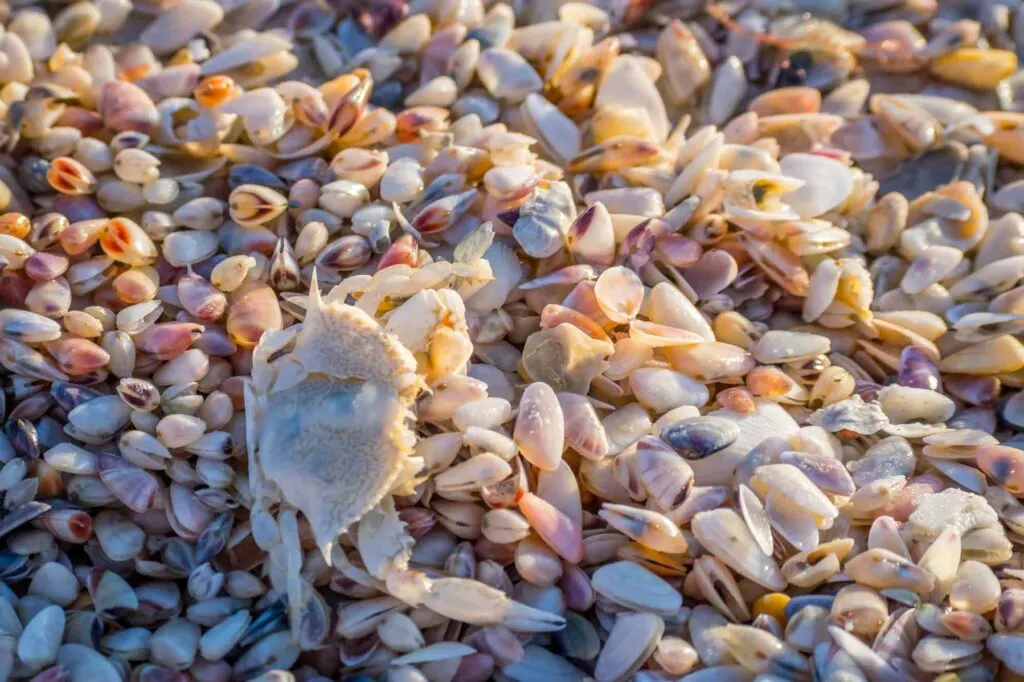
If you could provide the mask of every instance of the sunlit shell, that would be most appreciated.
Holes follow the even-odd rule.
[[[601,274],[596,283],[595,294],[599,305],[606,316],[613,321],[622,324],[629,322],[639,311],[643,298],[644,292],[642,283],[634,272],[623,267],[617,266],[607,270]]]
[[[804,181],[781,174],[750,170],[738,170],[730,173],[726,178],[723,205],[727,211],[738,217],[759,220],[793,220],[801,215],[788,205],[785,199],[804,185]]]

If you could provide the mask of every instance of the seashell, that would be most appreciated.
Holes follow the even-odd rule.
[[[794,675],[804,674],[809,665],[802,655],[770,633],[752,626],[730,624],[724,626],[722,636],[728,650],[746,669],[758,672],[777,671],[783,674]]]
[[[668,617],[676,614],[681,606],[682,596],[665,581],[639,565],[628,561],[621,561],[603,565],[596,570],[591,578],[593,589],[602,597],[633,610]]]
[[[765,332],[750,351],[760,363],[771,364],[797,362],[810,359],[829,352],[831,345],[827,337],[800,332],[772,331]]]
[[[536,332],[527,339],[523,349],[523,368],[533,381],[546,383],[556,391],[566,391],[585,395],[589,390],[590,384],[603,370],[604,359],[614,350],[610,344],[591,338],[571,324],[563,323],[553,328]]]
[[[728,212],[736,217],[754,220],[794,220],[800,215],[783,199],[803,187],[803,181],[782,174],[751,170],[734,170],[726,177],[724,188],[723,205]]]
[[[772,557],[774,544],[769,518],[759,498],[746,485],[740,484],[738,488],[738,509],[751,535],[764,555]]]
[[[821,155],[811,154],[789,154],[780,161],[781,172],[785,175],[805,182],[801,187],[786,194],[784,200],[801,218],[812,218],[824,214],[840,205],[846,200],[853,188],[853,177],[848,168],[839,162]]]
[[[0,333],[10,338],[29,343],[36,343],[55,340],[59,338],[61,334],[60,323],[29,311],[8,308],[0,311]]]
[[[161,247],[161,253],[168,263],[177,267],[184,267],[195,264],[207,259],[215,253],[218,247],[217,235],[210,232],[194,231],[182,231],[169,234],[164,240]]]
[[[664,631],[664,622],[657,615],[648,613],[622,614],[616,620],[612,630],[596,662],[594,673],[595,680],[605,681],[629,678],[647,659],[654,651]]]
[[[664,427],[661,433],[662,439],[684,458],[688,460],[699,460],[710,456],[732,445],[740,437],[740,428],[736,423],[720,417],[707,416],[687,419]]]
[[[131,409],[117,396],[101,396],[77,406],[68,413],[68,422],[82,433],[92,436],[102,441],[110,438],[126,426],[131,414]]]
[[[509,49],[493,47],[482,51],[477,63],[477,74],[484,86],[496,98],[515,102],[522,101],[529,93],[538,92],[542,87],[543,81],[523,57]]]
[[[138,39],[158,55],[171,53],[184,46],[194,37],[213,28],[223,19],[224,11],[220,5],[204,0],[191,0],[159,14],[157,18],[144,29]]]
[[[101,648],[105,653],[119,655],[132,660],[144,660],[148,652],[148,641],[151,633],[143,628],[131,628],[118,632],[105,635],[101,641]]]
[[[583,556],[582,531],[578,523],[541,498],[527,492],[519,501],[520,509],[529,524],[550,547],[567,561],[575,564],[580,562]]]
[[[556,395],[563,414],[565,442],[578,453],[586,458],[596,460],[608,453],[609,447],[607,436],[592,403],[586,398],[576,393],[556,393]]]
[[[659,142],[667,136],[669,131],[669,124],[663,100],[651,80],[643,71],[643,67],[635,60],[619,58],[613,62],[603,75],[594,100],[594,108],[598,110],[605,108],[640,108],[647,111]]]
[[[529,93],[524,99],[521,110],[524,121],[529,127],[531,133],[563,163],[567,162],[579,153],[581,145],[581,133],[573,121],[567,117],[545,98],[535,93]]]
[[[60,646],[57,652],[57,660],[60,665],[69,672],[71,680],[95,680],[99,682],[114,682],[121,679],[117,668],[104,656],[99,653],[92,647],[76,643],[67,643]]]
[[[785,581],[775,561],[760,549],[743,520],[736,512],[728,509],[717,509],[712,511],[698,513],[691,522],[692,531],[702,546],[738,573],[770,590],[778,591],[785,587]]]
[[[58,605],[50,605],[41,610],[27,622],[18,640],[17,653],[20,660],[31,668],[38,669],[56,661],[65,624],[65,616],[63,608]]]
[[[177,618],[169,621],[153,632],[149,641],[150,659],[159,664],[174,670],[183,670],[189,667],[194,660],[201,640],[199,627],[188,620],[181,618]]]
[[[252,621],[252,615],[247,610],[239,610],[203,633],[198,643],[200,655],[207,660],[213,661],[222,660],[241,639]]]
[[[636,447],[636,466],[639,479],[657,505],[664,510],[673,509],[682,503],[690,491],[693,483],[693,472],[689,465],[660,439],[646,436],[638,441]]]
[[[93,528],[103,551],[112,561],[127,561],[137,556],[142,552],[145,535],[144,531],[126,518],[115,512],[104,511],[96,516]]]
[[[69,443],[61,443],[43,452],[43,460],[51,467],[63,473],[83,475],[95,475],[99,472],[97,455],[82,448]]]
[[[98,464],[99,476],[111,494],[131,509],[139,513],[144,513],[155,507],[162,497],[162,487],[156,477],[142,469],[133,466],[121,459],[107,454],[100,454]]]

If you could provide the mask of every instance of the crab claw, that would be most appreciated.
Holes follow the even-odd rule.
[[[508,598],[504,592],[476,580],[460,578],[444,578],[433,580],[421,572],[394,570],[388,575],[387,586],[389,593],[413,606],[424,606],[445,617],[469,624],[482,626],[500,624],[516,632],[552,632],[562,630],[566,624],[565,619],[559,615],[531,607]]]

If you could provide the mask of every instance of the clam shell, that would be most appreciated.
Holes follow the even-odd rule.
[[[655,650],[665,629],[664,621],[655,614],[647,613],[621,614],[617,619],[595,664],[594,677],[599,682],[607,682],[630,678]]]
[[[770,590],[779,591],[785,588],[786,582],[773,558],[762,551],[739,514],[730,509],[718,509],[710,511],[698,513],[690,524],[694,535],[701,545],[738,573]]]
[[[634,610],[667,617],[675,614],[682,605],[682,596],[664,580],[636,563],[625,561],[620,561],[600,566],[590,579],[595,591],[603,597]]]

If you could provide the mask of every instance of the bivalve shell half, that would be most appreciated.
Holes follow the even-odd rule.
[[[642,611],[666,617],[675,615],[682,606],[682,595],[666,581],[636,563],[629,561],[621,561],[600,566],[590,579],[595,592],[616,603],[636,611]]]
[[[665,629],[665,623],[659,616],[649,613],[634,613],[619,615],[597,660],[594,671],[594,677],[597,682],[613,682],[630,678],[655,650]]]
[[[777,564],[773,558],[762,551],[740,515],[733,510],[724,508],[698,513],[692,520],[691,527],[695,537],[701,545],[734,570],[750,580],[772,591],[781,591],[786,587],[786,583]]]
[[[795,153],[782,158],[780,163],[781,171],[784,175],[804,181],[805,185],[785,195],[783,201],[796,211],[802,218],[814,218],[836,208],[845,202],[854,187],[854,179],[850,168],[840,162],[823,155]]]

